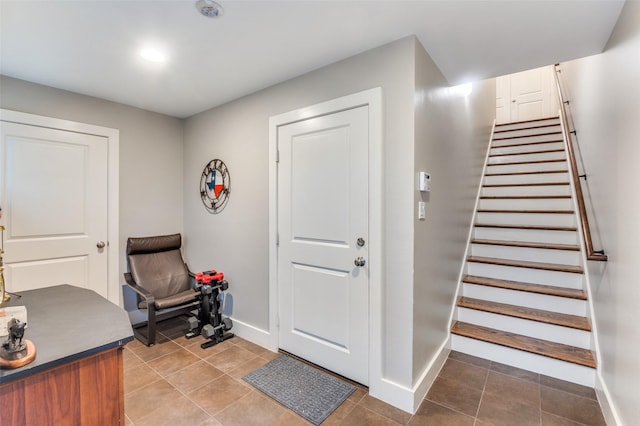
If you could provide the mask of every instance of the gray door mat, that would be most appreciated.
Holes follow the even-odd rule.
[[[243,377],[244,380],[288,408],[292,410],[312,423],[318,426],[322,422],[355,391],[355,387],[339,379],[288,356],[282,355]]]

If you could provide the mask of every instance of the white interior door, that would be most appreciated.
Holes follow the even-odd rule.
[[[547,66],[505,76],[497,77],[496,82],[496,119],[498,123],[532,120],[556,116],[559,109],[553,73],[553,67]]]
[[[15,292],[61,284],[68,284],[91,289],[106,298],[108,294],[107,253],[106,243],[108,239],[107,210],[108,138],[67,131],[1,121],[0,164],[0,201],[3,210],[5,278],[8,291]]]
[[[368,255],[368,105],[288,124],[278,128],[278,234],[279,344],[280,348],[363,384],[368,384],[369,286]],[[363,266],[356,266],[356,260]]]

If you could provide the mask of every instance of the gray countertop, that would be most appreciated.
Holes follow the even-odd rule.
[[[36,359],[31,363],[13,370],[0,370],[0,385],[5,383],[112,348],[123,345],[133,340],[133,333],[127,314],[123,309],[90,290],[67,285],[57,286],[20,292],[21,298],[12,295],[12,299],[3,306],[27,306],[27,327],[23,338],[32,341],[36,348]],[[3,342],[7,337],[1,337]]]

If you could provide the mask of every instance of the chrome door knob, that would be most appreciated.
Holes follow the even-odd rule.
[[[104,241],[98,241],[96,245],[97,248],[99,249],[103,249],[106,245]]]
[[[362,257],[357,257],[354,262],[355,266],[361,267],[365,266],[366,262],[366,260]]]

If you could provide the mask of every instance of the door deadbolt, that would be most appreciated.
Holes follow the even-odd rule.
[[[365,240],[361,237],[357,239],[357,244],[359,247],[363,247],[365,244]]]

